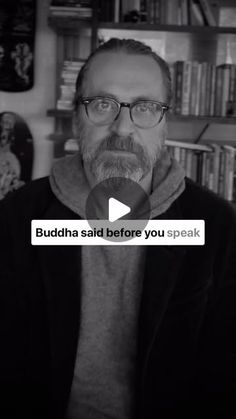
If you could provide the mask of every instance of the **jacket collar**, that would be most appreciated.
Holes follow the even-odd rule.
[[[139,320],[139,363],[143,381],[145,374],[145,370],[152,347],[152,343],[158,335],[159,329],[166,311],[173,291],[175,287],[179,272],[186,254],[186,250],[184,246],[148,246],[147,250],[145,268],[143,287]],[[181,219],[183,216],[177,199],[167,212],[158,217],[158,219]]]
[[[50,350],[51,362],[51,377],[52,403],[53,417],[61,418],[61,412],[65,411],[73,376],[79,329],[80,303],[80,281],[81,261],[80,248],[76,246],[39,246],[37,250],[45,289],[47,309],[48,313]],[[44,219],[70,219],[78,217],[66,207],[57,201],[55,202],[44,215]]]

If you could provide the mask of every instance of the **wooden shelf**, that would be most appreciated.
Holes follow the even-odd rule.
[[[75,33],[80,31],[81,28],[91,28],[92,19],[90,18],[81,18],[77,16],[55,16],[49,15],[48,20],[48,22],[49,26],[53,28],[54,30],[66,32],[75,34]]]
[[[194,33],[207,33],[211,34],[223,33],[227,34],[228,33],[236,33],[236,27],[224,27],[202,26],[196,26],[172,25],[140,23],[125,22],[123,23],[103,22],[99,22],[97,26],[101,29],[109,29],[132,30],[155,31],[181,32]]]
[[[184,122],[194,122],[201,121],[210,123],[221,124],[236,124],[236,116],[229,117],[209,116],[202,116],[184,115],[171,114],[171,112],[168,116],[169,120],[175,122],[173,121]]]
[[[64,118],[70,118],[72,117],[73,111],[69,110],[63,110],[53,109],[49,109],[47,112],[47,116],[51,117]]]
[[[110,22],[98,22],[97,24],[99,29],[109,29],[132,30],[154,31],[175,32],[200,33],[205,33],[214,34],[221,33],[225,34],[229,33],[233,34],[236,33],[236,27],[224,27],[202,26],[169,25],[165,24],[134,23],[130,22],[122,22],[118,23]],[[92,22],[92,18],[82,18],[78,16],[57,16],[49,15],[48,22],[50,26],[56,29],[62,29],[70,31],[75,30],[82,26],[90,26]]]
[[[236,116],[229,117],[205,116],[178,115],[169,113],[171,114],[168,114],[168,120],[174,122],[196,122],[200,121],[219,124],[236,124]],[[61,118],[71,118],[72,116],[73,111],[69,110],[68,110],[49,109],[47,112],[47,116]]]

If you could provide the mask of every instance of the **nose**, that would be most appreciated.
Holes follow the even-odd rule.
[[[111,127],[112,131],[117,134],[121,136],[124,136],[129,135],[134,132],[135,128],[135,127],[130,117],[130,112],[128,107],[121,107],[119,115],[115,121],[113,123]]]

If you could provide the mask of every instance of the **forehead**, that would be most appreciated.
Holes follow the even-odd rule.
[[[165,90],[162,73],[159,65],[152,57],[141,55],[130,54],[123,52],[116,53],[114,52],[105,52],[99,54],[93,59],[87,72],[84,87],[86,96],[103,94],[105,93],[116,96],[120,99],[125,100],[130,100],[139,97],[145,97],[150,99],[164,101],[165,97]]]

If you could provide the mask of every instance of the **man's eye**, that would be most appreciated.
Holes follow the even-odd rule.
[[[149,112],[151,111],[152,113],[155,109],[155,108],[154,104],[148,103],[139,103],[135,105],[135,108],[136,112],[144,113]]]
[[[99,100],[101,101],[96,101],[94,104],[94,106],[96,110],[101,112],[103,111],[107,111],[111,110],[111,103],[105,100]]]

